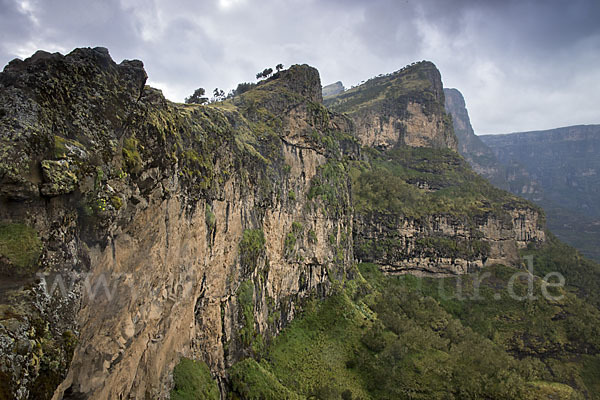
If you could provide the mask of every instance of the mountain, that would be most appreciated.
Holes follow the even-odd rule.
[[[58,384],[57,395],[66,397],[117,398],[122,395],[154,398],[164,396],[169,375],[182,355],[205,360],[213,372],[223,374],[227,365],[251,354],[292,320],[305,296],[327,296],[334,280],[345,276],[352,260],[350,194],[346,176],[327,176],[327,167],[358,156],[359,146],[348,130],[348,120],[331,114],[321,105],[321,83],[316,69],[295,65],[220,107],[168,103],[160,92],[145,85],[146,74],[140,61],[113,62],[105,48],[75,50],[66,56],[39,52],[26,61],[12,61],[0,75],[2,119],[2,243],[3,286],[12,289],[4,317],[2,363],[11,366],[1,381],[14,393],[29,393],[29,398],[49,398]],[[48,274],[48,288],[62,278],[67,293],[47,293],[35,273]],[[322,194],[312,194],[317,183],[335,193],[334,205]],[[24,340],[37,346],[17,358]],[[103,295],[101,282],[107,282],[109,295]],[[86,282],[99,293],[85,291]]]
[[[341,93],[345,91],[345,89],[341,81],[339,81],[332,84],[327,85],[322,88],[322,95],[324,98],[329,96],[333,96]]]
[[[480,138],[474,133],[463,96],[457,89],[444,88],[445,102],[445,106],[446,112],[452,116],[454,129],[458,142],[458,151],[472,167],[475,172],[487,179],[497,187],[508,190],[509,186],[506,180],[506,168],[501,165],[492,150],[482,142]]]
[[[0,398],[36,399],[191,398],[267,399],[430,398],[597,398],[599,381],[600,269],[546,232],[541,208],[494,186],[476,174],[456,151],[457,141],[445,105],[440,73],[432,63],[422,61],[328,98],[324,107],[319,72],[308,65],[293,65],[228,100],[205,105],[172,103],[147,84],[142,61],[114,62],[105,48],[83,48],[65,55],[40,52],[28,59],[11,61],[0,77]],[[550,271],[569,276],[566,287],[546,287],[544,279]],[[522,255],[534,257],[536,277],[522,272]],[[526,295],[530,286],[537,293],[551,293],[535,301]]]
[[[561,239],[581,250],[587,256],[600,260],[600,251],[597,246],[600,241],[600,205],[597,200],[600,195],[600,160],[598,156],[600,149],[600,125],[574,126],[543,131],[517,133],[501,135],[481,135],[482,141],[488,145],[503,165],[513,165],[517,163],[526,171],[526,176],[541,189],[532,193],[524,188],[520,191],[520,195],[535,201],[545,208],[549,228]],[[515,188],[512,192],[519,193],[519,189]]]

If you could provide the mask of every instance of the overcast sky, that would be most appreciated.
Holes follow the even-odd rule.
[[[211,92],[216,86],[227,91],[243,81],[253,81],[257,71],[279,64],[307,63],[319,69],[323,85],[340,80],[349,87],[378,74],[392,72],[411,62],[425,59],[433,61],[441,71],[444,86],[458,88],[465,97],[475,131],[480,134],[544,129],[577,124],[600,123],[600,0],[212,0],[0,0],[0,63],[4,65],[15,57],[26,58],[39,49],[66,53],[77,47],[107,46],[115,61],[137,58],[144,62],[151,85],[162,89],[167,98],[178,102],[201,86]]]

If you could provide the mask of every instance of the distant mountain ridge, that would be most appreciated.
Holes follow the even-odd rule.
[[[333,96],[341,93],[345,91],[345,87],[343,85],[341,81],[337,81],[337,82],[327,85],[322,88],[322,94],[324,98],[329,96]]]
[[[454,128],[458,141],[458,150],[477,173],[483,176],[496,186],[510,191],[537,203],[545,209],[549,228],[563,240],[579,249],[584,254],[596,260],[600,259],[600,251],[596,248],[600,242],[600,202],[598,201],[600,188],[600,125],[579,125],[548,130],[477,136],[473,130],[463,96],[458,90],[445,88],[446,110],[452,115]]]
[[[592,217],[600,217],[600,202],[598,198],[600,191],[600,125],[578,125],[547,130],[495,135],[483,135],[479,138],[491,149],[502,164],[508,164],[515,160],[525,167],[531,175],[532,179],[539,182],[545,190],[545,198],[584,215]]]

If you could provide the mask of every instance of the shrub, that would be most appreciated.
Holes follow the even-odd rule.
[[[194,361],[183,357],[173,371],[174,387],[170,394],[172,400],[192,400],[197,399],[216,400],[220,400],[220,392],[216,382],[212,379],[210,371],[207,365],[202,361]]]

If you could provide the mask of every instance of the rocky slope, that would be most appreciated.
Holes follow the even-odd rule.
[[[545,237],[539,209],[493,188],[473,172],[455,152],[457,140],[448,124],[451,119],[444,109],[445,100],[440,74],[431,62],[419,62],[388,75],[378,77],[336,96],[325,99],[325,103],[332,110],[342,112],[355,122],[357,137],[366,148],[362,163],[354,164],[353,189],[355,212],[355,227],[354,232],[355,254],[359,260],[376,263],[388,272],[436,275],[462,274],[498,262],[515,265],[519,262],[518,249],[524,247],[527,242],[543,242]],[[461,133],[471,125],[465,125]]]
[[[480,182],[454,150],[457,142],[444,109],[444,97],[439,73],[431,63],[420,63],[346,92],[329,105],[346,116],[324,108],[318,71],[303,64],[278,73],[237,97],[207,106],[170,103],[158,91],[145,85],[146,74],[140,61],[113,62],[105,48],[75,50],[67,56],[39,52],[26,61],[13,60],[0,75],[0,265],[2,292],[0,310],[0,393],[7,398],[65,399],[166,398],[172,385],[171,372],[182,356],[205,361],[226,393],[228,368],[242,358],[256,356],[302,308],[306,299],[321,299],[355,273],[354,256],[377,262],[382,269],[397,273],[418,272],[445,275],[469,272],[489,262],[517,263],[517,248],[544,241],[542,216],[534,206]]]

